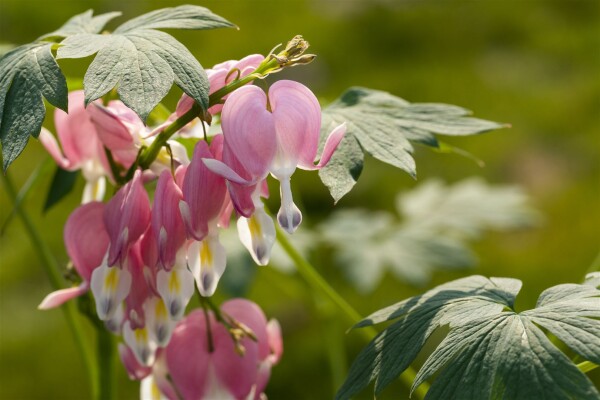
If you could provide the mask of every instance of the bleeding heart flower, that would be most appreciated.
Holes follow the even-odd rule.
[[[73,91],[68,94],[68,114],[57,108],[54,115],[54,120],[58,138],[62,147],[62,153],[57,141],[49,131],[43,128],[38,139],[54,159],[60,168],[71,171],[80,170],[87,182],[83,194],[82,203],[87,203],[91,201],[99,201],[103,199],[105,193],[106,183],[105,176],[109,174],[110,170],[102,144],[99,138],[98,133],[89,115],[84,106],[84,91]]]
[[[264,56],[257,54],[247,56],[240,60],[230,60],[216,65],[206,71],[210,85],[209,95],[213,93],[235,80],[246,76],[253,72],[263,62]],[[186,94],[183,94],[177,105],[175,116],[178,117],[190,110],[194,102],[194,100]],[[210,114],[214,115],[222,111],[223,104],[217,104],[209,108]],[[224,99],[228,98],[225,95]]]
[[[73,298],[80,296],[89,290],[92,274],[95,269],[101,266],[109,245],[109,236],[104,226],[103,217],[105,206],[102,202],[91,202],[77,208],[69,217],[65,225],[64,240],[68,254],[73,263],[75,269],[83,281],[79,286],[55,291],[46,296],[38,308],[47,309],[56,307]]]
[[[256,342],[247,336],[236,343],[227,328],[216,320],[211,312],[206,314],[200,310],[194,311],[178,324],[165,351],[166,367],[175,387],[184,399],[216,398],[221,399],[259,399],[269,379],[271,366],[279,360],[282,350],[281,332],[275,322],[268,323],[263,313],[257,305],[244,299],[234,299],[223,304],[220,311],[253,332]]]
[[[282,204],[277,216],[278,223],[289,233],[293,233],[300,223],[302,218],[300,211],[293,202],[290,184],[290,178],[297,167],[308,170],[320,169],[327,164],[345,133],[345,124],[336,127],[327,138],[319,163],[314,164],[319,144],[321,121],[321,109],[316,97],[306,86],[293,81],[281,80],[272,85],[267,95],[257,86],[245,86],[232,93],[225,103],[222,113],[222,126],[227,148],[233,153],[236,163],[229,165],[213,160],[205,160],[205,164],[212,170],[234,183],[248,186],[256,183],[263,179],[270,173],[280,182]],[[246,177],[238,172],[244,170]]]
[[[219,224],[226,221],[231,211],[224,178],[210,171],[204,164],[203,159],[218,159],[222,158],[223,135],[218,135],[213,138],[210,148],[204,141],[197,142],[191,164],[187,167],[183,184],[183,200],[179,205],[188,236],[195,239],[188,244],[187,253],[188,265],[195,279],[199,292],[204,296],[211,296],[214,292],[218,282],[226,267],[226,261],[225,250],[219,241],[218,234]]]

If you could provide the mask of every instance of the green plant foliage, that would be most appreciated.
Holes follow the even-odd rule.
[[[389,212],[352,209],[338,211],[319,226],[320,241],[333,246],[335,258],[355,287],[364,293],[373,291],[383,278],[388,270],[402,280],[415,285],[426,284],[435,269],[455,269],[473,266],[477,260],[469,248],[467,241],[479,238],[485,230],[508,230],[530,226],[536,223],[539,218],[536,212],[527,206],[527,196],[516,186],[491,186],[476,177],[450,185],[444,185],[439,179],[424,182],[411,191],[399,195],[396,201],[397,211],[403,220],[398,220],[397,216]]]
[[[121,15],[121,12],[112,12],[93,16],[93,10],[90,9],[83,13],[74,16],[68,20],[65,24],[55,31],[42,36],[37,40],[47,40],[55,38],[63,38],[77,34],[84,33],[100,33],[106,24],[111,20]]]
[[[460,107],[445,104],[423,103],[410,103],[386,92],[364,88],[356,87],[347,90],[340,98],[323,110],[323,137],[331,130],[333,126],[346,122],[348,132],[328,165],[320,171],[320,176],[336,202],[351,190],[361,174],[364,156],[363,151],[379,160],[404,170],[412,176],[416,177],[416,166],[411,154],[413,150],[412,141],[435,147],[439,147],[435,134],[458,136],[470,135],[504,127],[505,125],[480,119],[469,117],[470,111]]]
[[[79,175],[79,171],[68,171],[61,168],[57,167],[50,186],[43,209],[45,211],[49,210],[52,206],[56,204],[71,192],[76,182],[77,176]]]
[[[348,399],[375,381],[375,394],[379,393],[410,365],[431,334],[440,326],[449,326],[449,333],[427,360],[415,378],[413,389],[437,373],[426,399],[534,399],[597,399],[600,395],[592,383],[567,356],[558,350],[539,327],[543,327],[560,339],[581,357],[595,363],[600,361],[600,290],[589,284],[563,284],[547,289],[540,296],[535,309],[519,313],[514,311],[514,300],[521,287],[521,282],[515,279],[472,276],[438,286],[422,295],[411,298],[376,312],[358,323],[356,327],[368,326],[386,321],[395,321],[377,336],[359,355],[353,364],[345,382],[337,394],[336,399]]]
[[[66,80],[52,54],[52,43],[36,42],[15,48],[4,55],[0,60],[0,141],[2,145],[3,171],[20,155],[27,143],[30,135],[35,137],[39,135],[45,115],[44,97],[49,103],[67,112],[67,89]]]
[[[57,54],[57,58],[83,58],[98,53],[87,70],[84,79],[85,100],[86,104],[102,96],[115,87],[122,101],[145,121],[152,110],[168,92],[174,82],[186,93],[206,109],[208,105],[209,82],[205,72],[201,65],[185,47],[170,35],[156,30],[168,28],[181,29],[212,29],[222,27],[233,27],[231,23],[203,7],[189,5],[158,10],[133,19],[121,25],[111,34],[79,33],[68,37],[62,42]]]

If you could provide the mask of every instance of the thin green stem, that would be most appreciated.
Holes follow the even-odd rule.
[[[295,248],[291,243],[283,230],[277,225],[277,240],[285,251],[295,264],[299,273],[313,289],[317,290],[339,308],[350,322],[354,324],[363,319],[360,315],[342,296],[337,293],[317,271]],[[408,367],[400,377],[403,383],[409,387],[411,386],[416,374],[412,368]],[[361,328],[358,332],[368,341],[371,341],[378,332],[372,327]],[[413,393],[414,397],[418,399],[423,399],[429,388],[428,382],[424,382]]]
[[[116,358],[115,353],[115,342],[114,338],[110,332],[102,327],[96,329],[97,337],[97,354],[98,372],[97,379],[99,386],[99,390],[96,397],[99,400],[111,400],[117,398],[116,376],[115,363]]]
[[[8,175],[0,174],[1,178],[9,198],[13,205],[30,239],[34,251],[38,254],[43,268],[49,279],[51,285],[54,290],[58,290],[64,288],[64,283],[60,272],[60,268],[56,260],[47,245],[44,241],[27,213],[22,209],[17,201],[17,195],[14,187]],[[87,371],[92,393],[97,393],[99,388],[98,383],[95,379],[96,373],[96,367],[94,363],[90,352],[86,345],[83,332],[79,321],[76,316],[76,311],[74,303],[65,303],[61,307],[68,326],[72,334],[82,359],[84,366]]]
[[[198,106],[195,102],[191,109],[165,128],[156,138],[152,143],[138,158],[138,165],[143,169],[147,169],[156,158],[162,148],[170,138],[174,134],[190,122],[200,115],[202,111],[199,105]]]
[[[585,361],[578,364],[577,363],[577,367],[581,372],[586,373],[591,371],[595,369],[600,367],[600,365],[593,363],[589,361]]]
[[[137,165],[143,169],[147,169],[156,158],[161,149],[174,134],[197,117],[202,115],[204,110],[195,102],[190,110],[178,118],[165,128],[156,138],[152,143],[138,158]],[[234,81],[213,93],[209,97],[209,108],[217,104],[221,103],[224,97],[235,90],[257,79],[265,78],[269,73],[274,72],[279,67],[279,63],[275,58],[259,66],[255,72],[246,76],[241,79]]]
[[[600,252],[599,252],[594,260],[591,264],[587,271],[586,270],[586,275],[591,273],[594,272],[600,271]]]
[[[2,236],[9,225],[13,218],[16,214],[16,211],[27,197],[32,187],[36,186],[41,177],[45,176],[49,172],[52,165],[55,165],[49,157],[44,160],[38,166],[32,173],[19,191],[15,199],[13,208],[0,229],[0,236]]]

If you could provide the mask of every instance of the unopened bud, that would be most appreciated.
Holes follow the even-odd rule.
[[[276,59],[280,69],[286,67],[297,65],[310,63],[317,56],[313,54],[304,54],[309,47],[309,43],[303,39],[301,35],[296,35],[293,39],[288,42],[285,49],[277,54],[271,54],[269,59]]]
[[[309,43],[300,35],[296,35],[293,39],[288,42],[284,51],[285,55],[289,58],[295,58],[296,56],[300,56],[309,48]]]

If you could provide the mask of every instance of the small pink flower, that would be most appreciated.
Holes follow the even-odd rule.
[[[191,313],[176,326],[170,343],[165,352],[167,369],[175,387],[185,400],[205,398],[234,399],[258,399],[266,387],[272,365],[278,361],[282,351],[281,333],[277,328],[273,329],[274,323],[268,323],[263,313],[257,305],[244,299],[235,299],[224,303],[221,309],[223,313],[248,327],[256,337],[256,342],[247,337],[243,338],[240,343],[244,350],[244,355],[240,355],[231,336],[226,327],[220,324],[210,312],[207,320],[203,311],[197,310]]]
[[[110,246],[108,260],[109,265],[121,264],[124,260],[131,245],[140,238],[147,228],[150,221],[151,213],[149,199],[142,182],[142,175],[140,170],[136,171],[132,180],[122,187],[106,206],[104,214],[104,222],[110,238]]]
[[[39,138],[42,144],[54,159],[60,168],[71,171],[80,170],[87,182],[84,190],[82,203],[103,200],[106,184],[105,177],[110,171],[104,150],[96,129],[89,115],[84,106],[84,91],[73,91],[68,94],[69,103],[68,114],[57,108],[54,115],[54,121],[58,138],[62,147],[62,152],[54,136],[47,129],[42,129]]]
[[[216,65],[212,68],[206,70],[210,85],[209,95],[222,88],[236,79],[242,78],[255,71],[258,66],[263,62],[264,56],[257,54],[253,54],[245,57],[239,61],[235,60],[230,60]],[[194,102],[194,100],[184,93],[176,107],[176,116],[178,117],[190,110]],[[223,105],[218,103],[207,110],[213,115],[221,112]]]
[[[47,309],[56,307],[71,299],[86,293],[89,289],[92,274],[95,269],[101,266],[109,245],[109,237],[103,222],[104,204],[100,202],[91,202],[77,208],[69,217],[65,225],[64,240],[68,254],[73,263],[75,269],[83,281],[78,287],[59,290],[51,293],[45,298],[39,306],[40,309]]]
[[[290,183],[290,178],[297,167],[308,170],[320,169],[327,164],[345,133],[345,124],[335,127],[327,139],[319,162],[316,166],[314,162],[318,151],[321,123],[321,111],[319,103],[313,93],[302,84],[293,81],[281,80],[271,86],[267,95],[257,86],[245,86],[232,93],[225,103],[222,113],[222,126],[227,148],[232,152],[237,164],[228,165],[212,160],[204,161],[209,168],[232,182],[243,185],[252,185],[263,179],[270,173],[280,182],[282,204],[277,216],[278,223],[289,233],[293,233],[300,223],[302,218],[300,211],[293,202]],[[243,170],[247,177],[240,175],[239,170]]]
[[[161,173],[156,187],[151,220],[152,228],[157,245],[159,266],[169,271],[175,265],[178,252],[185,242],[186,236],[184,225],[179,208],[179,204],[183,199],[183,194],[170,172],[165,170]]]
[[[213,138],[210,148],[204,141],[197,142],[192,161],[186,171],[183,183],[183,200],[179,205],[188,236],[195,239],[188,244],[187,255],[188,265],[195,279],[199,292],[204,296],[211,296],[216,289],[217,284],[226,267],[226,259],[225,250],[219,241],[218,234],[219,224],[226,219],[223,215],[229,215],[230,210],[225,181],[222,177],[209,170],[203,163],[203,159],[218,159],[222,158],[223,135],[218,135]]]

